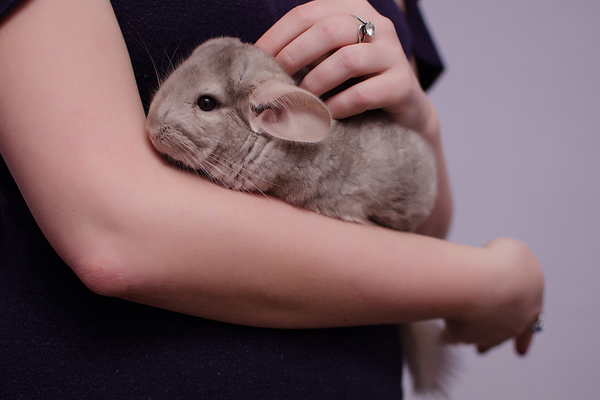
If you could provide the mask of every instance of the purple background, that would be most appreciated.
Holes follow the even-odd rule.
[[[429,94],[441,115],[442,130],[455,197],[455,217],[449,240],[478,247],[496,236],[510,236],[523,240],[530,245],[542,263],[547,281],[546,299],[547,329],[537,339],[527,358],[518,358],[509,343],[483,356],[478,356],[472,347],[461,348],[462,368],[451,391],[451,399],[493,400],[548,399],[597,399],[600,391],[600,290],[600,211],[600,22],[600,1],[516,0],[492,1],[468,0],[441,1],[421,0],[421,6],[447,66],[446,73]]]

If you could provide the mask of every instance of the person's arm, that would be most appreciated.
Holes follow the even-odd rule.
[[[145,119],[124,41],[108,0],[28,0],[0,23],[0,150],[39,226],[58,253],[90,289],[102,295],[115,296],[175,311],[232,323],[281,328],[326,327],[403,322],[438,317],[449,319],[466,331],[453,339],[478,343],[493,337],[495,341],[508,339],[535,317],[541,307],[542,286],[539,265],[526,246],[510,240],[502,241],[512,252],[497,251],[497,246],[482,249],[467,247],[423,236],[346,223],[295,208],[277,200],[227,190],[165,164],[152,148],[145,132]]]

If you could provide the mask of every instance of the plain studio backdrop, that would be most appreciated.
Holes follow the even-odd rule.
[[[528,243],[540,260],[546,276],[545,305],[547,328],[537,336],[529,354],[523,358],[516,356],[510,342],[480,357],[471,346],[459,350],[462,366],[450,391],[452,400],[600,399],[600,267],[600,56],[600,2],[585,0],[515,0],[493,1],[469,0],[421,0],[421,7],[446,65],[446,72],[429,93],[441,117],[443,137],[455,199],[455,214],[449,241],[478,246],[497,236],[511,236]],[[408,399],[416,398],[407,392]]]

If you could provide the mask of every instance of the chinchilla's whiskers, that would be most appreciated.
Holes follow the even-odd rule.
[[[217,169],[220,173],[227,176],[237,183],[242,187],[244,186],[239,180],[239,178],[244,179],[248,183],[253,186],[258,191],[260,190],[254,185],[252,181],[245,177],[239,174],[232,168],[224,162],[219,160],[216,156],[212,155],[208,157],[214,162],[210,164],[213,168]],[[215,164],[217,164],[222,167],[226,168],[230,173],[226,173],[222,170],[217,168]]]
[[[211,174],[210,173],[209,169],[204,166],[200,165],[197,169],[192,169],[191,171],[198,176],[203,177],[211,181],[212,182],[221,186],[224,186],[224,184],[220,179],[216,177]]]
[[[238,178],[239,177],[243,179],[248,183],[254,187],[255,191],[259,193],[270,200],[269,196],[268,196],[255,184],[248,178],[243,176],[243,175],[236,174]],[[217,156],[213,154],[213,155],[209,156],[213,159],[213,161],[235,173],[236,171],[221,160],[218,158],[223,158]],[[221,173],[225,175],[223,172],[214,166],[214,164],[210,164]],[[237,182],[235,177],[231,177],[233,180]],[[232,163],[232,165],[236,166],[238,165],[236,165]]]
[[[218,179],[212,176],[207,168],[201,165],[194,167],[190,166],[191,163],[180,160],[174,158],[169,155],[165,155],[167,161],[178,168],[187,172],[195,175],[209,180],[214,183],[221,185],[223,183],[218,181]],[[193,164],[196,165],[196,163]]]
[[[228,188],[229,186],[222,179],[218,177],[213,173],[211,173],[209,169],[204,165],[198,165],[196,170],[200,170],[205,173],[206,177],[207,178],[214,183],[218,184],[220,186]],[[227,175],[223,171],[218,168],[214,163],[211,163],[207,158],[202,162],[207,165],[211,168],[217,171],[222,175]]]
[[[237,168],[251,175],[258,180],[262,181],[270,185],[271,186],[279,186],[272,182],[245,168],[241,165],[232,162],[223,157],[218,156],[214,154],[212,156],[216,158],[219,158],[219,162],[224,166],[226,162]],[[227,167],[229,168],[233,171],[232,167]],[[248,178],[243,177],[247,180]]]
[[[171,56],[169,56],[165,50],[165,54],[169,60],[170,67],[169,76],[177,67],[177,65],[173,61],[175,58],[177,52],[183,41],[185,37],[183,35],[176,47]]]
[[[209,172],[208,175],[211,181],[222,187],[230,189],[232,189],[230,184],[228,184],[220,177],[215,176],[214,173]],[[212,169],[217,171],[223,175],[226,175],[215,165],[205,160],[205,163],[209,165]]]
[[[248,177],[239,174],[239,171],[237,171],[229,165],[228,166],[227,161],[225,158],[214,155],[212,155],[214,159],[218,163],[231,171],[237,175],[235,176],[244,179],[248,183],[254,187],[255,191],[259,192],[265,196],[267,195]],[[272,183],[259,176],[255,174],[243,167],[237,164],[229,162],[231,165],[253,176],[258,179],[263,181],[271,185],[273,185]]]
[[[153,56],[152,58],[152,54],[149,49],[138,30],[136,29],[135,25],[130,22],[132,21],[127,21],[127,25],[134,31],[138,39],[138,43],[140,43],[143,47],[147,54],[154,69],[155,75],[156,73],[157,82],[158,86],[160,86],[161,80],[159,76],[159,73],[157,68]]]
[[[188,36],[187,33],[181,37],[171,55],[168,53],[166,48],[161,45],[163,55],[167,58],[168,64],[165,69],[165,64],[162,57],[159,58],[161,68],[159,68],[150,50],[142,36],[131,21],[127,21],[128,26],[137,34],[138,41],[144,49],[152,65],[156,79],[156,86],[154,89],[148,88],[143,95],[147,95],[149,99],[154,98],[159,89],[166,80],[177,67],[177,63],[174,61],[177,53],[183,42]],[[150,104],[145,104],[144,100],[144,105],[146,112]],[[161,41],[158,39],[157,43]]]

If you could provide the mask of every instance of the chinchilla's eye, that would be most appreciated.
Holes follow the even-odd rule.
[[[198,98],[197,102],[197,106],[203,111],[211,111],[216,108],[217,104],[217,101],[212,97],[204,95],[203,95]]]

